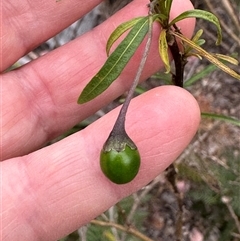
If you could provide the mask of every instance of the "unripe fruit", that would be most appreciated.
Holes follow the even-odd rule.
[[[106,151],[102,150],[101,152],[100,159],[100,165],[102,170],[106,177],[110,179],[113,182],[117,184],[124,184],[129,182],[132,181],[137,174],[139,170],[140,164],[140,155],[137,149],[138,148],[132,148],[128,145],[126,144],[123,150],[118,151],[114,149],[109,150],[111,151]]]

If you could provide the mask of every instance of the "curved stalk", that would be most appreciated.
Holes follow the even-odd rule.
[[[153,16],[149,15],[149,29],[148,36],[146,44],[144,51],[143,56],[140,63],[135,77],[131,87],[123,104],[121,109],[114,126],[110,136],[114,136],[119,135],[121,136],[126,134],[125,129],[125,123],[126,115],[130,102],[132,98],[137,85],[138,85],[139,81],[140,78],[145,65],[150,48],[151,41],[152,37],[152,24],[153,22],[152,17]]]

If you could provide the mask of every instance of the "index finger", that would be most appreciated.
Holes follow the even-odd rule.
[[[101,0],[91,0],[87,1],[71,0],[62,0],[58,1],[54,0],[51,1],[47,0],[36,0],[30,1],[26,0],[20,1],[11,0],[7,1],[3,1],[2,8],[2,20],[3,20],[1,37],[2,49],[2,57],[4,61],[0,66],[0,72],[2,71],[11,65],[21,57],[48,39],[52,37],[65,28],[80,18],[101,2]]]

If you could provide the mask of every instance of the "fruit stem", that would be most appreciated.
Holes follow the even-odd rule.
[[[126,136],[125,125],[126,114],[128,109],[128,107],[133,96],[136,86],[137,86],[146,62],[150,48],[151,41],[152,37],[152,22],[153,22],[151,13],[149,13],[149,27],[148,36],[146,44],[142,58],[140,63],[135,77],[131,87],[123,104],[121,109],[114,126],[110,135],[113,136]]]

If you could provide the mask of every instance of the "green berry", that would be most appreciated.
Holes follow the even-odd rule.
[[[140,155],[137,149],[138,148],[132,148],[128,145],[125,145],[124,149],[119,151],[112,149],[108,151],[104,150],[101,151],[100,160],[100,165],[103,172],[108,179],[117,184],[124,184],[129,182],[132,181],[137,174],[139,170],[140,164]]]

